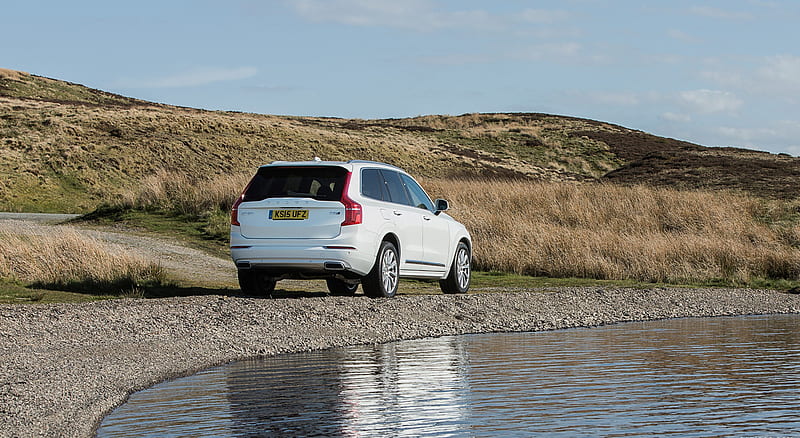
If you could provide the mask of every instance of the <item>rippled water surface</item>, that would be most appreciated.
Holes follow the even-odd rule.
[[[421,436],[662,436],[800,436],[800,315],[670,320],[548,332],[456,336],[288,355],[234,363],[161,384],[136,394],[103,421],[97,436]]]

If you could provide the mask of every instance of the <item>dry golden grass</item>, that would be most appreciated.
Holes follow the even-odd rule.
[[[248,174],[238,174],[227,176],[218,176],[212,179],[193,177],[180,173],[160,171],[142,179],[139,184],[123,193],[118,202],[119,206],[147,210],[155,209],[199,216],[209,211],[218,210],[228,211],[237,197],[241,192],[252,176]]]
[[[540,276],[569,277],[675,283],[697,283],[721,281],[730,284],[747,284],[756,279],[800,280],[800,228],[797,217],[800,212],[800,201],[768,201],[752,196],[727,192],[684,191],[640,186],[628,187],[606,184],[585,184],[550,182],[424,179],[423,184],[431,195],[450,199],[453,216],[468,227],[474,239],[476,269]],[[249,173],[199,181],[164,172],[146,178],[140,186],[121,198],[125,206],[143,209],[160,209],[200,215],[207,210],[226,211],[250,178]]]
[[[1,221],[0,226],[0,278],[20,281],[41,287],[101,294],[124,292],[135,292],[140,286],[162,284],[165,277],[163,269],[157,264],[128,253],[118,247],[79,233],[73,228],[61,226],[46,226],[14,221]]]
[[[21,81],[25,77],[30,75],[28,73],[4,68],[0,68],[0,79],[8,79],[17,81]]]
[[[427,180],[425,184],[431,194],[448,196],[453,207],[452,215],[466,224],[474,239],[476,268],[539,276],[566,277],[681,283],[722,281],[745,284],[756,278],[800,280],[800,225],[784,219],[799,211],[800,204],[765,200],[749,196],[723,192],[682,191],[666,189],[595,184]]]

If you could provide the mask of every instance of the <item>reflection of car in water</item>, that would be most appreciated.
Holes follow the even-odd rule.
[[[392,435],[420,436],[459,430],[453,425],[465,421],[469,407],[465,395],[468,391],[465,373],[467,360],[466,352],[463,346],[464,338],[447,337],[403,342],[367,347],[353,347],[349,354],[356,356],[356,360],[344,364],[346,371],[340,374],[343,384],[342,399],[350,407],[348,421],[352,432],[379,429]]]
[[[230,370],[227,375],[227,392],[232,414],[232,430],[237,437],[239,432],[244,436],[340,436],[348,418],[341,412],[339,368],[336,363],[323,357],[321,353],[300,353],[257,360],[245,361],[230,365]]]
[[[234,433],[306,436],[352,436],[379,430],[390,435],[416,435],[459,430],[457,424],[465,422],[470,404],[465,396],[468,391],[465,375],[467,359],[463,337],[447,337],[370,346],[351,347],[332,351],[293,354],[230,365],[227,379]]]

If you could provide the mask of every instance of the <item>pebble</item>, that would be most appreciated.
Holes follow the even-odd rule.
[[[91,437],[103,416],[125,401],[129,394],[170,378],[188,375],[212,366],[253,357],[360,344],[373,344],[443,335],[489,332],[532,331],[668,318],[781,313],[800,313],[800,295],[768,290],[659,288],[645,289],[591,287],[452,295],[399,295],[391,299],[372,299],[361,296],[266,299],[214,296],[200,296],[157,299],[123,299],[80,304],[0,305],[0,437]]]

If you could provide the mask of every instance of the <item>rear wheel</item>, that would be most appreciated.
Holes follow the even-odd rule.
[[[266,273],[255,270],[238,270],[238,279],[240,287],[243,293],[247,295],[271,297],[277,282],[273,277],[267,275]]]
[[[327,279],[327,286],[329,291],[332,295],[343,296],[350,296],[355,295],[358,288],[358,283],[350,283],[337,279]]]
[[[457,247],[451,268],[447,278],[439,281],[441,290],[447,294],[466,293],[469,288],[471,276],[471,254],[469,248],[464,242],[460,242]]]
[[[395,245],[390,242],[385,241],[381,244],[375,264],[370,272],[362,281],[363,290],[366,295],[372,297],[392,297],[396,294],[399,283],[399,259],[397,250]]]

